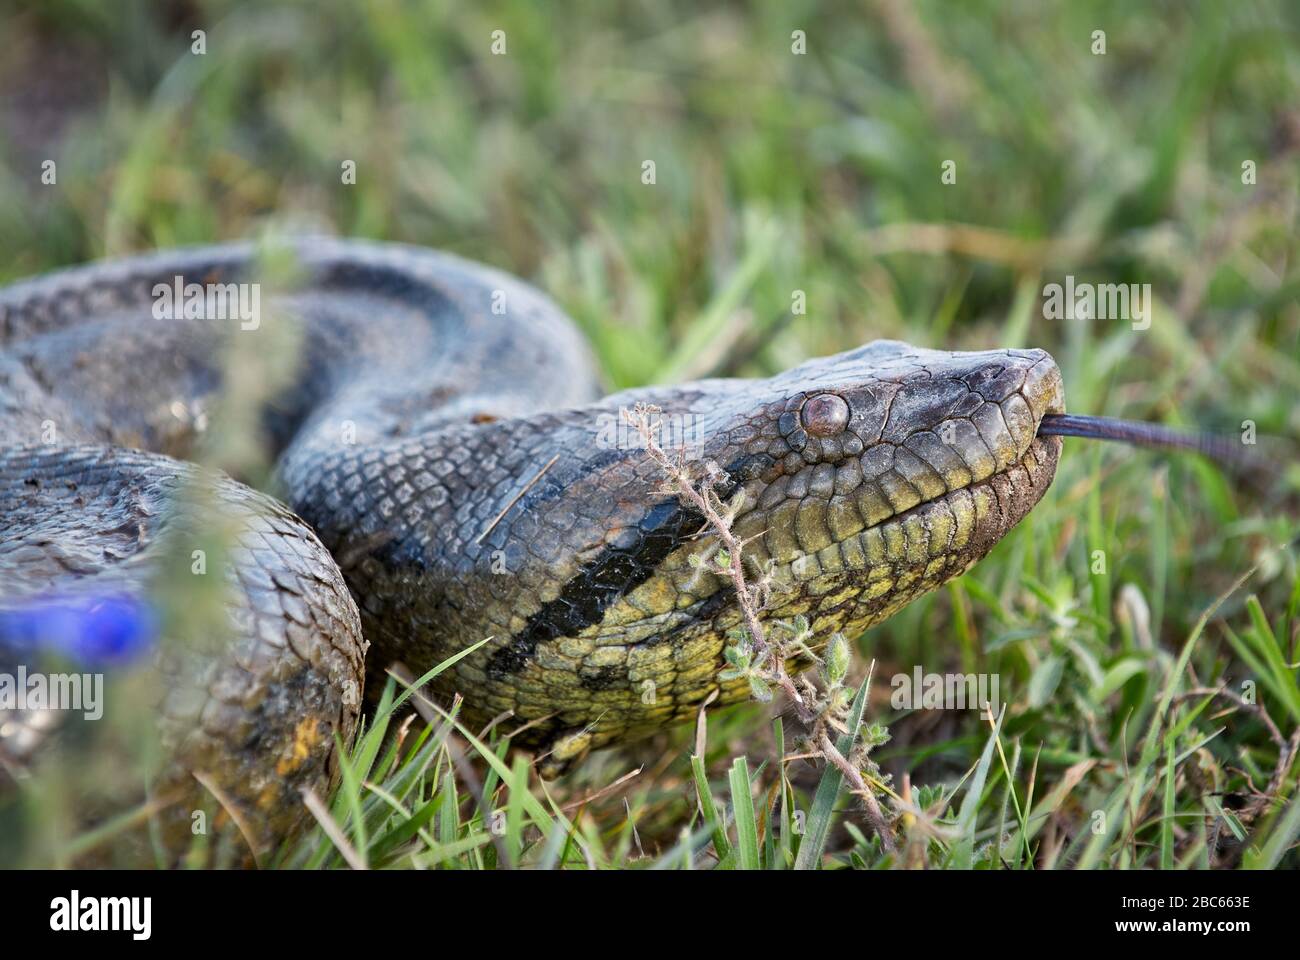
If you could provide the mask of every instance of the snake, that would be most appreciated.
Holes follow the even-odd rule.
[[[712,476],[748,569],[771,586],[759,615],[764,624],[806,622],[813,651],[837,633],[853,636],[972,568],[1035,507],[1054,479],[1064,434],[1084,429],[1066,414],[1061,373],[1040,348],[952,352],[881,339],[762,378],[715,378],[606,393],[586,340],[562,310],[535,287],[495,269],[415,245],[295,236],[279,243],[294,265],[292,281],[264,283],[265,243],[178,248],[65,269],[0,287],[0,615],[49,608],[104,616],[109,597],[156,610],[163,586],[193,574],[220,585],[219,630],[202,645],[159,645],[147,659],[160,678],[156,713],[172,782],[211,789],[255,844],[275,844],[301,825],[304,790],[323,791],[339,777],[339,755],[396,663],[417,677],[452,659],[427,685],[430,699],[456,705],[468,730],[508,717],[512,746],[533,751],[543,776],[557,776],[595,750],[633,740],[751,695],[744,678],[722,679],[727,650],[744,625],[735,585],[705,561],[719,549],[719,531],[665,480],[665,467],[627,427],[628,409],[655,409],[688,476]],[[261,483],[196,464],[235,380],[226,351],[277,332],[293,334],[293,368],[246,426],[275,468]],[[0,712],[0,758],[31,759],[41,716]],[[229,535],[222,556],[197,573],[190,561],[208,541],[215,515]],[[257,317],[232,309],[242,294],[258,294]]]

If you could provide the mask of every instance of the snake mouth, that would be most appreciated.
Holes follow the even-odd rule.
[[[1012,463],[987,477],[961,485],[881,518],[857,531],[844,530],[819,549],[800,552],[788,562],[791,580],[796,583],[837,575],[865,574],[867,581],[861,597],[868,601],[897,591],[900,571],[907,570],[911,578],[946,580],[961,573],[984,555],[1038,503],[1053,479],[1061,446],[1059,437],[1035,437]],[[833,500],[828,513],[835,509]]]

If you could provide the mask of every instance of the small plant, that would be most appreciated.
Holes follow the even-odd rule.
[[[725,502],[719,490],[726,476],[716,462],[704,461],[703,476],[696,480],[685,456],[671,457],[657,441],[659,408],[639,402],[633,409],[622,414],[641,435],[648,455],[665,472],[665,492],[673,493],[702,516],[718,541],[716,549],[693,556],[692,566],[730,581],[741,611],[743,626],[732,633],[733,642],[723,651],[727,665],[718,675],[723,682],[745,679],[755,700],[770,702],[776,689],[784,693],[807,732],[802,752],[806,758],[821,759],[839,769],[862,804],[866,817],[886,850],[895,850],[891,828],[863,771],[882,784],[886,782],[867,754],[889,738],[883,725],[866,726],[863,737],[847,724],[854,691],[845,685],[852,654],[847,639],[837,631],[828,642],[821,657],[808,645],[813,633],[805,617],[777,622],[771,634],[765,628],[761,615],[769,606],[775,582],[770,564],[752,581],[746,573],[743,553],[746,542],[737,538],[731,527],[744,502],[743,488],[737,488]],[[805,673],[792,676],[785,665],[794,659],[820,663],[821,687],[814,684]],[[852,736],[853,747],[847,758],[831,737],[836,733]]]

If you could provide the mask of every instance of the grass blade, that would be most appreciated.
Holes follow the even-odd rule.
[[[729,775],[731,797],[737,836],[738,868],[745,870],[756,870],[760,868],[758,839],[755,814],[746,757],[742,756],[735,759]]]
[[[974,835],[984,789],[1003,720],[1006,710],[1004,706],[990,733],[980,757],[958,814],[958,827],[960,838],[954,848],[952,865],[959,869],[969,869],[973,866],[974,852]]]
[[[712,835],[715,851],[721,862],[731,853],[731,846],[711,791],[704,765],[703,758],[698,755],[692,755],[691,763],[699,806]]]
[[[795,870],[815,869],[819,865],[832,824],[834,807],[843,781],[843,773],[832,764],[827,763],[814,795],[812,807],[806,821],[805,830],[795,861]],[[847,726],[850,732],[840,737],[837,747],[843,755],[848,756],[852,749],[865,712],[871,678],[870,671],[859,688],[852,705]]]

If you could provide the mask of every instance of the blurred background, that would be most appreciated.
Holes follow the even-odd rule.
[[[314,2],[3,0],[0,4],[0,282],[104,256],[295,229],[427,244],[502,267],[546,289],[589,335],[611,388],[711,375],[761,375],[883,336],[943,348],[1044,347],[1061,363],[1070,410],[1239,432],[1250,419],[1261,436],[1300,437],[1300,43],[1300,6],[1287,2],[802,2],[454,3],[441,0]],[[1201,682],[1242,676],[1242,637],[1272,635],[1284,665],[1298,662],[1296,542],[1300,471],[1292,458],[1273,458],[1256,488],[1202,461],[1066,442],[1066,457],[1044,504],[973,573],[861,638],[862,667],[875,656],[877,677],[925,667],[999,672],[1009,711],[1004,733],[1037,759],[1037,796],[1063,785],[1077,797],[1053,809],[1060,845],[1118,781],[1123,762],[1177,652],[1206,606],[1250,570],[1249,582],[1226,599],[1192,655]],[[685,821],[690,731],[674,731],[642,746],[601,754],[559,788],[581,796],[644,764],[626,809],[620,793],[589,807],[594,831],[620,831],[635,809],[639,843],[672,842]],[[988,737],[974,713],[891,714],[886,683],[877,685],[872,711],[894,737],[873,755],[897,783],[955,784]],[[1268,783],[1278,751],[1263,727],[1241,715],[1176,778],[1183,827]],[[1155,301],[1148,331],[1121,320],[1045,319],[1043,288],[1070,275],[1080,282],[1150,284]],[[710,726],[710,771],[767,749],[770,712],[757,706],[734,709]],[[1259,693],[1287,736],[1300,720],[1294,669],[1279,669]],[[1186,856],[1212,866],[1204,841]],[[1089,563],[1096,549],[1110,561],[1101,575]]]

